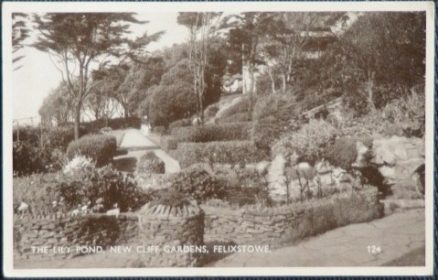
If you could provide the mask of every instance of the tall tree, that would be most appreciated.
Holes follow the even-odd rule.
[[[28,18],[26,14],[22,13],[12,13],[12,48],[13,56],[12,60],[13,64],[17,64],[24,56],[17,53],[24,47],[24,41],[29,37],[30,33],[27,22]],[[20,69],[23,65],[19,65],[14,68],[14,71]]]
[[[39,113],[41,117],[41,123],[46,127],[51,127],[54,121],[57,125],[71,121],[73,116],[72,106],[73,100],[70,99],[70,95],[68,93],[68,89],[67,85],[63,82],[61,82],[56,89],[53,90],[43,101],[43,103],[39,110]]]
[[[32,45],[39,50],[46,52],[56,59],[55,63],[62,74],[63,81],[68,85],[69,93],[74,100],[75,123],[74,127],[75,139],[79,138],[79,127],[81,110],[85,99],[91,92],[90,71],[94,64],[108,62],[110,58],[119,60],[136,59],[138,54],[144,52],[147,44],[158,39],[161,33],[156,33],[150,36],[146,34],[133,40],[128,38],[130,24],[146,23],[137,20],[132,13],[48,13],[43,16],[35,15],[34,20],[39,33],[37,41]]]
[[[197,99],[198,109],[198,115],[202,125],[204,122],[204,110],[205,94],[207,86],[206,84],[205,77],[206,70],[208,63],[210,41],[215,34],[217,27],[217,22],[213,20],[219,17],[221,13],[203,12],[204,13],[188,12],[182,12],[178,14],[177,22],[188,27],[190,32],[189,43],[189,63],[193,78],[193,88],[198,100]]]
[[[389,92],[375,94],[384,85],[390,85],[391,91],[400,93],[407,92],[409,88],[419,82],[424,81],[425,67],[424,61],[425,55],[425,13],[404,13],[400,12],[386,13],[375,12],[362,15],[341,38],[340,47],[344,57],[344,65],[354,69],[354,71],[340,71],[338,75],[350,76],[350,81],[359,85],[360,90],[363,90],[367,100],[368,106],[371,111],[384,104],[389,97],[383,95],[394,94]]]
[[[243,77],[243,94],[249,94],[250,106],[251,112],[255,102],[256,87],[255,80],[255,74],[257,65],[262,63],[259,50],[260,43],[266,36],[268,33],[275,32],[275,13],[263,12],[247,12],[229,16],[224,19],[222,27],[229,30],[228,40],[230,45],[235,49],[240,48]],[[250,83],[246,83],[247,79]]]
[[[127,116],[137,112],[140,104],[146,97],[147,89],[154,85],[158,85],[164,72],[165,67],[163,59],[160,57],[152,57],[145,59],[145,63],[135,63],[131,65],[117,91],[115,91],[116,99],[122,101],[125,107],[125,116]]]

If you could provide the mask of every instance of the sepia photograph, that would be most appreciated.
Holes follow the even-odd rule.
[[[114,2],[2,3],[3,131],[3,267],[8,276],[60,276],[217,275],[433,275],[434,54],[434,2],[291,3],[188,3]]]

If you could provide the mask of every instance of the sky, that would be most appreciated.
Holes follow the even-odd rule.
[[[48,54],[39,51],[31,47],[27,47],[19,52],[25,56],[20,62],[23,67],[15,71],[12,76],[13,82],[13,120],[19,119],[35,117],[38,123],[39,117],[38,111],[45,97],[54,89],[55,89],[62,79],[60,73],[50,58]],[[153,51],[165,47],[169,47],[176,43],[181,43],[188,39],[188,30],[183,26],[176,23],[177,13],[149,13],[147,14],[137,14],[138,20],[148,20],[149,24],[144,24],[136,25],[131,28],[133,34],[140,36],[146,31],[150,34],[160,31],[165,31],[165,34],[156,42],[152,43],[148,46],[148,50]],[[33,41],[31,37],[25,43],[29,44]],[[29,120],[22,120],[19,122],[25,122]]]

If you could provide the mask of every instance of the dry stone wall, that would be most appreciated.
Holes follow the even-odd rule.
[[[132,264],[137,267],[190,266],[198,266],[201,260],[201,254],[199,250],[203,249],[204,221],[204,213],[194,201],[193,204],[172,208],[168,206],[146,204],[139,212],[115,216],[111,216],[95,214],[75,217],[67,216],[50,216],[44,217],[14,216],[14,249],[18,258],[32,259],[36,258],[49,259],[70,258],[84,254],[101,253],[108,253],[109,247],[122,245],[147,248],[155,247],[160,249],[151,253],[140,253],[133,251],[138,254],[132,258],[136,261]]]
[[[14,246],[19,258],[69,258],[86,253],[80,248],[87,247],[100,247],[104,248],[115,244],[123,244],[135,237],[138,233],[138,217],[131,214],[122,214],[117,217],[100,214],[95,214],[91,215],[74,217],[65,215],[41,216],[14,216]]]
[[[233,242],[240,245],[251,245],[256,244],[277,247],[285,243],[295,242],[309,236],[319,234],[331,229],[349,224],[369,221],[383,216],[383,205],[379,202],[377,189],[368,186],[363,190],[339,194],[323,199],[313,201],[303,202],[281,207],[260,209],[248,207],[233,209],[234,208],[217,207],[209,205],[203,206],[206,215],[204,240],[211,242]]]
[[[194,203],[183,207],[173,207],[162,205],[156,205],[146,204],[139,212],[139,233],[138,240],[143,242],[143,244],[148,244],[158,246],[164,250],[154,254],[146,255],[142,258],[142,262],[137,266],[147,266],[151,267],[162,266],[175,266],[179,267],[198,266],[202,257],[200,250],[204,244],[204,213],[199,206]]]

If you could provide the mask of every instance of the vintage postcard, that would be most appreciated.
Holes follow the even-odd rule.
[[[434,166],[434,130],[435,4],[431,1],[401,2],[6,2],[2,2],[3,198],[3,271],[9,277],[140,276],[295,276],[364,275],[371,276],[432,275],[434,264]]]

